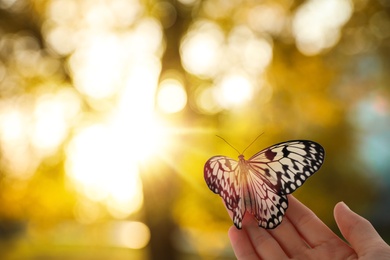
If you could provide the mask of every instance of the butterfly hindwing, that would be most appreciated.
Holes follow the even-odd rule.
[[[259,226],[269,229],[274,228],[280,224],[288,206],[288,201],[286,195],[278,194],[270,185],[268,179],[260,173],[255,171],[249,167],[248,169],[248,173],[246,176],[246,183],[244,189],[248,190],[246,197],[250,198],[250,203],[246,203],[246,210],[253,215],[257,219]]]
[[[207,161],[204,168],[204,177],[207,184],[210,189],[215,193],[220,195],[224,200],[228,209],[232,210],[233,208],[237,207],[239,200],[240,187],[238,178],[239,176],[238,172],[239,170],[237,161],[225,156],[214,156]]]
[[[240,168],[237,161],[225,156],[214,156],[207,161],[204,168],[204,177],[209,189],[215,193],[220,195],[223,199],[227,208],[233,212],[233,222],[237,228],[241,228],[242,224],[242,220],[245,212],[245,206],[242,205],[241,194],[242,190],[240,184],[240,180],[238,179],[240,176]]]

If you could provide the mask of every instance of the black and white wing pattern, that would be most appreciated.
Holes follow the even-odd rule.
[[[273,145],[257,153],[247,160],[245,160],[243,155],[239,155],[238,161],[225,156],[214,156],[207,161],[204,167],[204,178],[209,188],[215,193],[220,195],[223,199],[227,208],[233,212],[233,223],[238,229],[242,229],[242,219],[247,211],[257,219],[259,226],[268,229],[274,228],[280,224],[288,206],[287,194],[291,193],[299,187],[313,174],[320,168],[324,160],[325,153],[323,147],[319,144],[315,142],[306,140],[293,140]]]

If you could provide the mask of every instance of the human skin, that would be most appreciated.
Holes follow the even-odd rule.
[[[235,254],[238,259],[252,260],[257,259],[367,259],[390,259],[390,248],[380,236],[370,222],[349,209],[345,203],[341,202],[337,203],[334,209],[334,216],[337,224],[342,234],[347,242],[340,238],[328,227],[308,208],[291,195],[289,195],[289,207],[284,218],[282,223],[274,229],[265,229],[258,227],[256,219],[247,212],[243,220],[243,228],[239,231],[234,225],[230,228],[228,234]]]

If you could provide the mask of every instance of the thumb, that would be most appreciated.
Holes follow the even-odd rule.
[[[334,216],[337,224],[341,232],[344,237],[350,244],[357,254],[359,256],[365,255],[374,248],[382,247],[385,243],[369,221],[349,209],[349,208],[344,202],[340,202],[335,205],[334,211]]]

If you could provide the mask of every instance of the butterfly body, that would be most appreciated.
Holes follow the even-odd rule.
[[[280,224],[288,206],[287,194],[291,193],[304,183],[306,179],[316,172],[321,166],[323,162],[325,153],[321,145],[312,141],[302,140],[294,140],[276,144],[257,153],[247,160],[245,160],[244,155],[240,154],[237,161],[228,157],[219,155],[211,158],[207,161],[204,167],[204,178],[209,188],[215,193],[220,195],[223,199],[227,208],[233,212],[233,222],[236,227],[242,229],[242,220],[246,212],[252,214],[257,220],[260,226],[267,229],[274,228]]]

